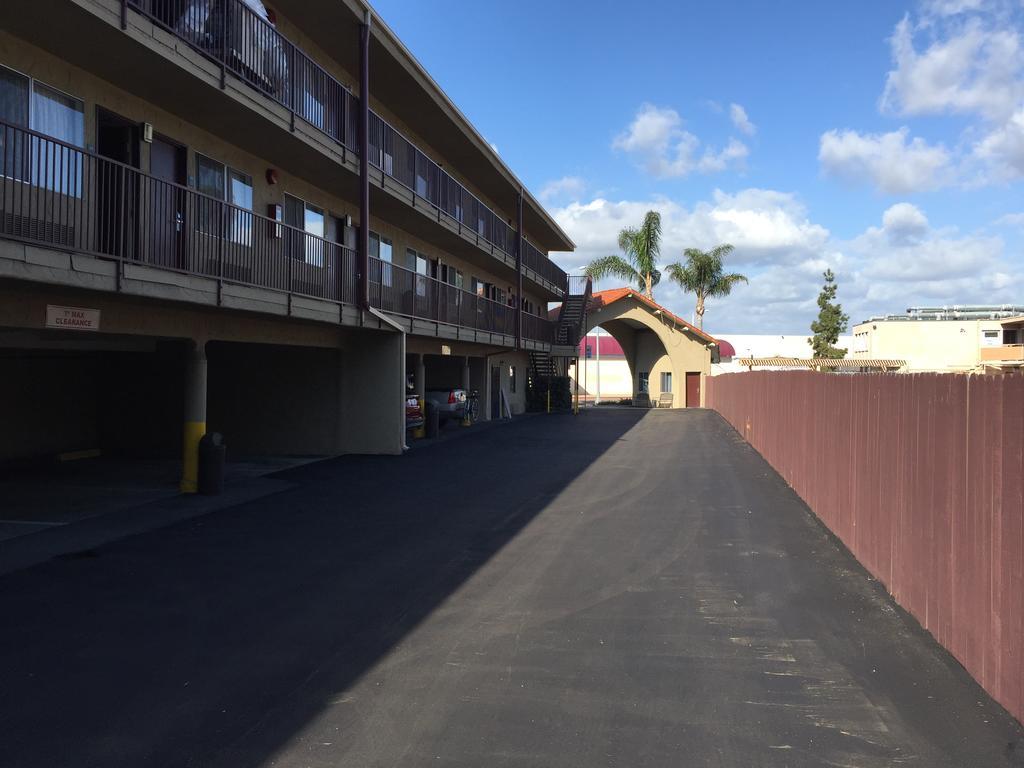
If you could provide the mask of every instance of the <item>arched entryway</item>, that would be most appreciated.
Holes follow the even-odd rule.
[[[696,328],[653,301],[630,289],[625,288],[594,293],[587,311],[585,332],[601,327],[615,339],[629,368],[632,388],[631,398],[635,404],[678,408],[700,406],[704,379],[710,372],[712,351],[718,342],[710,335]]]

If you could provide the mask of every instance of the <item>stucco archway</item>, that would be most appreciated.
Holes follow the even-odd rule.
[[[714,338],[683,320],[655,302],[631,289],[624,288],[594,293],[586,311],[585,333],[599,326],[615,338],[623,350],[632,380],[634,402],[641,391],[641,377],[646,376],[651,404],[658,404],[665,386],[671,387],[672,408],[700,404],[686,401],[688,375],[692,386],[696,383],[692,377],[697,376],[700,383],[699,392],[703,392],[703,380],[710,372],[712,349],[718,344]],[[696,399],[691,388],[691,400]]]

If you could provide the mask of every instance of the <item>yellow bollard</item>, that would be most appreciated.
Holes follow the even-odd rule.
[[[421,439],[425,437],[425,411],[424,404],[425,406],[424,398],[420,396],[416,396],[423,421],[420,426],[413,429],[412,432],[413,439]]]

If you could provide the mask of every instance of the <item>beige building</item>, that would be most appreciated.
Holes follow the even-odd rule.
[[[560,366],[575,351],[554,345],[568,333],[546,315],[547,303],[569,298],[568,280],[546,254],[573,249],[571,241],[385,24],[359,0],[281,0],[269,8],[254,0],[35,0],[5,14],[0,24],[0,357],[3,361],[0,460],[87,450],[161,456],[185,454],[185,488],[193,486],[197,439],[208,430],[222,431],[234,455],[269,453],[399,453],[405,440],[406,379],[418,390],[459,386],[480,392],[483,417],[524,410],[529,367],[539,361]]]
[[[853,359],[880,359],[895,358],[907,361],[904,372],[982,372],[1019,366],[1022,361],[1018,351],[1016,328],[1024,309],[1005,306],[978,306],[943,308],[911,308],[906,315],[891,315],[872,319],[854,326],[852,347],[848,356]],[[1013,343],[1004,344],[1004,337]]]

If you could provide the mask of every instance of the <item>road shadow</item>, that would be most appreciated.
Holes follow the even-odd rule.
[[[0,577],[0,686],[1,764],[8,766],[263,766],[308,722],[444,601],[646,414],[641,410],[614,410],[595,418],[566,415],[527,419],[398,457],[345,457],[278,473],[296,488],[208,515],[95,548],[87,557],[63,558]]]

